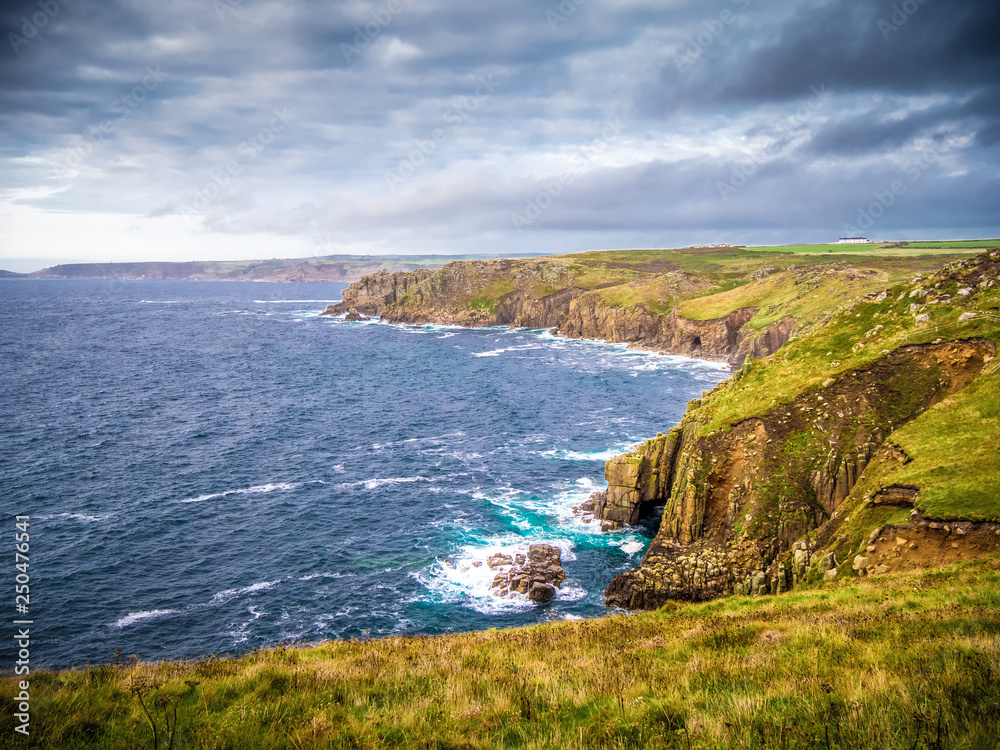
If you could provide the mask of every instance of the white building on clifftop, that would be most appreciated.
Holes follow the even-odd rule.
[[[867,244],[871,242],[865,237],[839,237],[837,244]]]

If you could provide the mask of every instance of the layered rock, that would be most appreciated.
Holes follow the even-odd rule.
[[[513,556],[496,553],[489,558],[487,563],[490,568],[498,571],[491,585],[494,595],[503,597],[521,593],[533,601],[550,602],[565,579],[565,572],[561,564],[561,550],[554,546],[542,544],[531,544],[526,555],[520,554]]]
[[[334,316],[347,312],[353,308],[362,315],[381,316],[386,307],[400,299],[434,273],[431,269],[392,273],[382,270],[376,273],[362,277],[359,281],[353,283],[342,292],[342,301],[327,308],[321,315]]]
[[[908,524],[885,525],[872,531],[863,549],[859,549],[851,562],[852,571],[860,576],[874,576],[973,559],[1000,549],[1000,523],[942,522],[927,520],[915,509]]]
[[[775,352],[787,342],[795,326],[794,318],[789,316],[759,331],[747,325],[758,312],[757,307],[743,307],[719,318],[704,320],[692,320],[680,315],[676,310],[664,315],[657,315],[642,307],[620,308],[603,305],[599,296],[591,294],[572,300],[564,321],[558,325],[559,334],[572,338],[593,338],[615,343],[631,343],[643,348],[706,359],[722,360],[738,366],[748,357],[759,358]]]
[[[795,319],[789,316],[759,331],[747,325],[758,311],[756,307],[744,307],[714,320],[690,320],[675,311],[657,313],[641,302],[622,307],[608,302],[598,290],[616,283],[584,288],[575,285],[573,274],[564,262],[544,260],[455,261],[436,271],[368,275],[343,292],[343,301],[328,308],[324,315],[338,315],[354,307],[362,314],[377,315],[392,323],[552,328],[565,337],[598,339],[613,343],[627,343],[634,347],[741,364],[747,356],[758,358],[773,353],[787,342],[795,327]],[[672,299],[681,299],[714,288],[710,282],[689,274],[671,271],[644,279],[641,283],[654,284]],[[620,286],[630,289],[640,282]]]
[[[636,524],[645,510],[667,496],[672,479],[672,469],[677,448],[681,437],[679,428],[674,428],[668,435],[658,434],[656,438],[645,441],[636,450],[608,461],[605,466],[605,477],[608,482],[608,489],[593,496],[593,507],[586,508],[594,517],[603,521],[602,529],[610,530]]]
[[[644,503],[659,499],[665,506],[659,530],[638,569],[617,576],[606,591],[607,603],[630,609],[658,607],[669,599],[706,599],[732,592],[751,593],[789,588],[813,561],[811,549],[798,540],[835,515],[887,434],[970,382],[995,352],[995,344],[983,338],[935,344],[905,346],[862,368],[757,416],[730,426],[730,430],[699,436],[697,409],[689,410],[672,446],[665,436],[646,443],[638,452],[609,462],[607,473],[617,484],[609,489],[602,511],[615,521]],[[777,570],[777,556],[794,550],[794,563]],[[653,472],[653,457],[660,461]],[[669,468],[661,462],[669,455]]]

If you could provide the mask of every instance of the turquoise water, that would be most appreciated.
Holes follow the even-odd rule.
[[[572,507],[603,487],[603,461],[678,421],[687,402],[729,374],[722,364],[624,350],[618,345],[559,339],[542,330],[468,329],[352,323],[317,316],[345,285],[309,284],[5,280],[1,282],[3,389],[0,399],[4,517],[30,514],[33,656],[38,666],[61,667],[109,660],[115,647],[149,660],[239,651],[278,642],[479,629],[606,614],[601,593],[613,576],[638,562],[654,530],[648,525],[606,535],[572,515]],[[560,546],[568,579],[554,601],[544,605],[490,595],[491,570],[470,565],[495,551],[521,551],[534,541]]]

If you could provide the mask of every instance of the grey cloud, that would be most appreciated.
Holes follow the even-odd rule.
[[[808,232],[818,240],[840,227],[922,137],[944,134],[974,136],[948,157],[958,177],[943,178],[936,167],[893,211],[891,222],[990,223],[979,192],[997,187],[987,176],[997,165],[1000,57],[989,35],[1000,17],[994,3],[927,0],[885,41],[878,21],[891,17],[892,3],[839,0],[803,3],[586,1],[554,23],[558,0],[490,0],[472,5],[444,0],[401,0],[402,9],[385,17],[390,0],[335,4],[297,0],[241,0],[219,17],[212,0],[68,0],[44,31],[17,51],[0,49],[0,188],[53,185],[68,189],[23,201],[58,211],[125,211],[157,219],[177,213],[233,158],[242,171],[202,213],[206,232],[342,236],[378,244],[416,236],[430,242],[558,245],[675,238],[745,230],[771,238],[779,225],[793,240]],[[590,166],[530,227],[516,233],[509,217],[539,192],[549,161],[590,141],[612,115],[628,123],[619,163]],[[295,120],[254,158],[242,158],[240,148],[283,106],[296,113]],[[437,131],[446,133],[397,193],[388,190],[385,177]],[[673,55],[727,10],[733,18],[690,64],[679,68]],[[764,143],[772,144],[744,187],[724,202],[717,187]],[[628,138],[655,144],[696,144],[696,155],[655,158],[626,149]],[[59,166],[103,120],[113,125],[69,176]],[[119,103],[158,64],[166,79],[124,116]],[[14,33],[39,4],[20,0],[0,9],[0,31]],[[447,117],[473,94],[481,77],[493,75],[499,85],[457,124]],[[795,116],[815,86],[827,86],[830,98],[803,119]]]

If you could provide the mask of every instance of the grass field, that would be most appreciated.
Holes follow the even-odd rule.
[[[980,239],[978,240],[967,240],[924,242],[902,242],[897,244],[912,248],[972,248],[983,249],[992,248],[1000,246],[1000,239]]]
[[[346,748],[676,748],[680,749],[765,748],[994,748],[1000,724],[1000,561],[994,557],[945,569],[831,584],[774,597],[736,597],[698,605],[675,604],[658,612],[466,634],[327,643],[313,648],[274,648],[237,658],[145,664],[128,661],[60,673],[34,672],[31,676],[31,734],[14,747],[74,749],[191,748],[218,750]],[[0,737],[14,737],[12,711],[0,713]],[[15,699],[14,679],[0,681],[0,696],[9,707]]]
[[[891,482],[921,487],[917,507],[930,517],[978,521],[995,520],[1000,510],[1000,454],[997,443],[1000,432],[1000,371],[978,380],[967,388],[932,408],[920,417],[893,434],[892,441],[904,451],[910,461],[883,479],[885,483]]]
[[[865,245],[831,243],[833,244],[818,244],[775,246],[759,246],[747,247],[747,251],[759,252],[800,253],[804,254],[819,253],[833,253],[864,254],[868,251],[878,250],[881,246],[877,244]]]
[[[960,253],[964,251],[975,251],[1000,246],[1000,240],[986,240],[945,241],[937,242],[897,242],[875,243],[864,245],[835,243],[779,246],[763,246],[747,247],[746,250],[753,252],[764,252],[806,254],[839,254],[869,256],[873,255],[886,256],[909,257],[923,255],[932,255],[939,251],[944,251]]]
[[[929,319],[926,323],[916,324],[910,293],[923,287],[906,281],[891,287],[882,301],[851,302],[857,295],[843,295],[844,306],[833,308],[824,291],[810,292],[807,279],[805,295],[794,298],[791,304],[800,305],[816,302],[812,314],[820,313],[830,316],[812,331],[806,331],[764,362],[755,363],[750,372],[731,387],[720,390],[701,410],[702,433],[725,428],[749,415],[766,413],[775,403],[788,401],[806,390],[819,388],[825,380],[867,365],[881,357],[883,352],[905,344],[922,343],[944,338],[984,337],[1000,344],[1000,325],[996,316],[981,316],[972,320],[958,321],[963,311],[1000,309],[1000,287],[995,286],[967,297],[958,294],[956,281],[941,282],[937,287],[930,279],[923,283],[937,293],[953,296],[951,301],[923,306]],[[698,304],[713,304],[713,298],[685,302],[679,307],[682,314],[691,306],[696,314]],[[839,282],[832,273],[833,287],[821,276],[817,285],[835,289]],[[775,299],[783,293],[784,284],[776,280]],[[709,308],[706,312],[717,313],[721,308]],[[734,291],[739,295],[743,288]]]
[[[935,270],[951,259],[963,258],[978,251],[970,248],[927,248],[845,245],[802,245],[798,246],[611,250],[507,260],[488,267],[483,275],[454,273],[455,283],[428,291],[417,304],[441,310],[468,308],[487,315],[495,311],[500,297],[516,289],[536,299],[570,288],[597,290],[604,305],[619,308],[642,306],[654,314],[666,314],[681,302],[681,314],[698,319],[720,317],[746,304],[762,308],[752,326],[760,329],[787,313],[808,321],[819,310],[827,311],[840,300],[866,293],[865,288],[888,284]],[[807,299],[796,279],[784,278],[784,288],[767,290],[751,283],[759,270],[794,271],[798,278],[814,267],[834,263],[877,272],[870,279],[843,275],[837,279],[824,277],[824,283]],[[781,311],[794,299],[794,310]],[[698,278],[677,279],[678,273]]]

